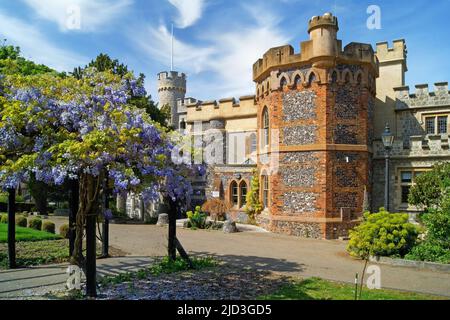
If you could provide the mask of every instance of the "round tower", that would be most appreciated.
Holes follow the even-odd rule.
[[[175,71],[171,71],[169,72],[162,72],[158,74],[158,84],[159,106],[162,107],[166,105],[170,105],[171,115],[171,125],[177,128],[179,124],[178,109],[178,100],[184,100],[186,92],[186,75],[183,73],[179,73]]]
[[[337,33],[339,29],[338,24],[338,19],[330,13],[326,13],[322,16],[313,16],[309,22],[308,32],[313,43],[313,57],[319,57],[324,60],[323,63],[317,63],[321,66],[327,66],[327,61],[332,61],[331,57],[335,57],[338,53],[337,42]]]

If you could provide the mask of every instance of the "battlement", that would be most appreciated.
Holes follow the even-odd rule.
[[[189,105],[196,104],[200,102],[201,104],[201,101],[199,101],[196,99],[190,97],[188,98],[182,99],[178,99],[177,102],[178,107],[188,106]]]
[[[415,86],[415,93],[410,93],[410,87],[408,86],[394,88],[395,94],[396,92],[397,105],[396,109],[401,109],[399,110],[415,107],[424,107],[450,105],[450,94],[448,86],[448,82],[440,82],[434,84],[434,92],[429,92],[429,84],[419,84]]]
[[[256,117],[257,112],[254,94],[247,96],[241,96],[238,101],[234,98],[227,98],[218,100],[202,101],[204,102],[197,101],[190,104],[186,105],[187,111],[187,122],[191,123],[197,121],[208,121],[220,119],[224,120],[229,119],[243,118]]]
[[[407,47],[404,39],[393,40],[393,46],[389,47],[389,42],[381,42],[376,44],[376,55],[380,63],[380,64],[392,62],[400,60],[404,60],[406,65],[407,53]]]
[[[158,73],[158,80],[164,80],[169,79],[174,80],[181,79],[186,80],[186,74],[184,73],[180,73],[176,71],[171,71],[169,72],[166,71]]]
[[[309,33],[314,29],[319,27],[328,26],[335,27],[337,31],[338,29],[339,31],[338,21],[337,17],[333,16],[333,14],[331,13],[326,13],[322,16],[313,16],[309,21],[308,33]]]
[[[283,69],[284,70],[292,69],[302,67],[306,65],[311,65],[318,68],[332,68],[336,63],[345,64],[369,64],[377,75],[378,71],[378,64],[371,44],[354,43],[350,43],[343,50],[342,45],[342,41],[337,39],[338,23],[338,19],[328,12],[322,16],[315,16],[310,20],[309,25],[310,40],[304,41],[300,43],[300,53],[295,53],[291,45],[280,46],[269,49],[262,58],[255,62],[253,66],[253,80],[260,83],[269,76],[272,71]]]

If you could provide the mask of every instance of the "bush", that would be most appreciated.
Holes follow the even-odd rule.
[[[421,243],[413,248],[410,253],[405,256],[405,259],[412,260],[423,261],[436,262],[441,263],[450,264],[450,250],[444,248],[440,245],[429,241],[425,241]]]
[[[55,223],[54,223],[50,221],[45,221],[42,226],[42,231],[50,233],[55,234]]]
[[[190,222],[191,226],[191,228],[198,229],[205,229],[206,227],[206,220],[207,216],[203,211],[202,213],[201,208],[202,207],[198,206],[195,208],[195,212],[191,211],[187,212],[187,216]]]
[[[59,234],[65,239],[68,239],[69,237],[69,232],[70,228],[68,224],[65,224],[61,226],[59,230]]]
[[[202,211],[209,213],[210,217],[216,221],[218,220],[223,222],[226,218],[226,213],[230,210],[231,206],[229,203],[223,200],[217,199],[211,199],[204,203],[202,207]]]
[[[16,216],[15,221],[15,223],[17,226],[26,228],[27,226],[27,218],[23,216],[19,215],[20,216]]]
[[[8,214],[1,214],[0,217],[0,223],[3,224],[7,224],[8,222]]]
[[[30,219],[28,223],[28,227],[32,229],[40,231],[42,228],[42,220],[40,218],[34,217],[35,218]]]
[[[364,214],[364,222],[354,229],[350,231],[350,239],[347,250],[351,255],[365,259],[371,256],[398,256],[402,257],[410,251],[415,244],[419,233],[418,227],[408,222],[409,218],[407,214],[395,214],[387,212],[382,208],[380,212],[372,214],[368,212]]]

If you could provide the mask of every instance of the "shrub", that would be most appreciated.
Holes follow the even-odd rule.
[[[418,245],[413,248],[410,253],[405,256],[405,259],[412,260],[424,261],[435,262],[441,263],[450,264],[450,250],[444,248],[440,245],[429,241],[424,241]]]
[[[206,225],[206,220],[207,216],[203,211],[202,213],[201,208],[202,207],[198,206],[195,208],[195,212],[191,211],[187,212],[187,216],[190,222],[191,226],[191,228],[198,229],[205,229]]]
[[[256,216],[260,214],[263,210],[263,206],[260,200],[259,191],[259,184],[260,186],[258,171],[254,169],[250,189],[246,196],[246,200],[247,204],[245,209],[251,223],[256,223]]]
[[[50,221],[45,221],[42,226],[42,231],[50,233],[55,234],[55,223],[54,223]]]
[[[26,228],[27,226],[27,218],[23,216],[19,215],[20,216],[16,216],[15,221],[15,223],[17,226]]]
[[[408,253],[415,244],[419,233],[418,227],[408,222],[409,218],[407,214],[400,214],[390,213],[381,208],[380,212],[372,214],[368,212],[364,214],[364,221],[353,230],[350,231],[350,240],[347,249],[350,255],[366,259],[370,256],[403,256]]]
[[[0,217],[0,223],[3,224],[7,224],[8,222],[8,214],[1,214]]]
[[[28,227],[32,229],[40,231],[42,228],[42,220],[40,218],[34,217],[35,218],[30,219],[28,223]]]
[[[209,213],[210,217],[216,221],[218,220],[220,221],[224,221],[226,217],[226,213],[230,210],[231,206],[229,203],[223,200],[217,199],[211,199],[209,200],[203,204],[202,209],[205,212]]]
[[[64,239],[68,239],[69,237],[69,232],[70,228],[68,224],[63,224],[65,225],[61,225],[59,229],[59,233]]]

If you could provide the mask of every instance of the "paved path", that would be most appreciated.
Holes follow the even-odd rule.
[[[233,234],[225,234],[220,231],[186,230],[180,228],[177,232],[179,239],[186,250],[193,255],[205,255],[216,256],[228,262],[243,268],[248,267],[299,277],[307,277],[316,276],[326,279],[352,283],[356,273],[362,273],[363,263],[348,256],[345,251],[346,242],[338,241],[332,241],[305,239],[268,233],[248,232]],[[139,269],[149,263],[150,259],[138,257],[152,257],[165,255],[167,251],[167,228],[147,225],[111,225],[110,245],[127,253],[128,257],[103,260],[98,261],[100,274],[105,270],[112,270],[117,273],[131,268],[131,270]],[[400,267],[380,265],[382,282],[382,287],[440,295],[450,297],[450,273],[436,272]],[[26,291],[42,285],[54,286],[59,288],[63,287],[67,277],[64,272],[65,268],[61,266],[0,272],[0,297],[24,294],[31,292]],[[44,277],[49,274],[54,276]]]
[[[30,298],[34,296],[38,297],[52,291],[56,291],[65,290],[68,277],[67,270],[68,264],[55,265],[23,269],[0,271],[0,299],[15,299]],[[100,276],[107,275],[116,275],[125,272],[137,271],[147,266],[151,263],[152,259],[147,257],[124,257],[122,258],[114,258],[97,260],[98,272]]]

